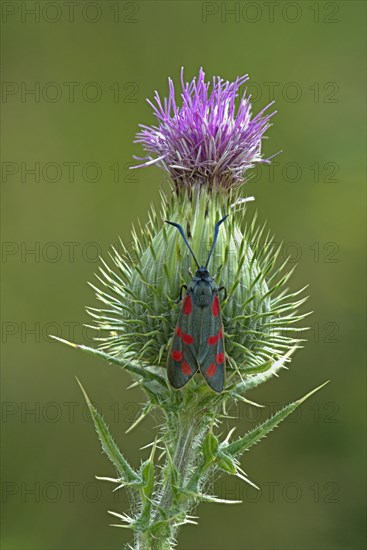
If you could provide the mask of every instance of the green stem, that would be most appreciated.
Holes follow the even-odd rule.
[[[178,431],[179,435],[173,460],[173,464],[179,475],[179,476],[183,482],[188,466],[192,461],[191,450],[192,452],[192,444],[194,439],[197,434],[195,428],[197,428],[200,422],[194,420],[188,423],[187,419],[179,418],[178,425]],[[169,511],[171,506],[172,498],[172,488],[168,479],[158,507],[163,511]]]
[[[163,489],[152,508],[151,520],[146,530],[137,533],[134,550],[171,550],[174,546],[174,536],[177,529],[175,525],[175,517],[181,513],[185,513],[192,503],[192,498],[182,498],[183,493],[179,503],[175,502],[175,491],[171,475],[173,471],[177,473],[178,489],[182,489],[191,466],[197,458],[197,449],[194,445],[195,439],[203,435],[207,427],[203,423],[201,414],[188,415],[184,410],[173,421],[178,436],[172,461],[168,457],[166,465],[161,474],[161,481],[158,485]]]

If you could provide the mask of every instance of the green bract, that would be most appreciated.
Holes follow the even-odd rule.
[[[285,287],[291,270],[287,269],[286,262],[277,267],[276,260],[280,247],[262,230],[256,230],[254,222],[247,221],[245,205],[232,195],[210,194],[203,191],[190,197],[186,193],[167,201],[163,196],[161,216],[151,211],[148,224],[133,233],[133,240],[129,246],[121,244],[121,250],[113,249],[110,261],[100,266],[99,285],[95,287],[98,299],[104,303],[102,309],[88,308],[95,321],[101,349],[125,361],[133,359],[143,366],[166,366],[169,343],[175,327],[180,306],[177,302],[180,286],[190,280],[188,268],[195,272],[196,267],[180,235],[164,223],[166,219],[180,223],[188,233],[191,246],[199,260],[206,259],[213,237],[213,229],[216,222],[228,212],[230,216],[222,226],[209,267],[218,284],[226,287],[228,295],[222,304],[227,360],[227,376],[230,382],[248,374],[267,369],[300,341],[292,336],[297,329],[292,325],[302,317],[296,310],[307,298],[295,299],[299,293],[287,294]]]

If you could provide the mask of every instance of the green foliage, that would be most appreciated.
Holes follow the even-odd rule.
[[[218,422],[220,406],[234,398],[230,390],[219,396],[209,390],[198,392],[188,388],[178,392],[171,390],[166,386],[166,400],[159,404],[166,418],[161,426],[159,444],[155,440],[149,459],[143,462],[138,471],[134,470],[117,447],[103,419],[91,402],[79,381],[103,449],[114,465],[119,475],[118,479],[108,478],[98,478],[113,482],[120,488],[125,487],[135,492],[135,513],[134,517],[116,512],[109,512],[122,522],[113,526],[133,529],[135,536],[135,549],[154,548],[164,550],[174,547],[178,528],[182,525],[195,522],[188,512],[200,502],[236,503],[239,501],[227,501],[206,493],[206,481],[211,472],[221,471],[230,475],[234,475],[256,487],[244,474],[239,465],[238,456],[265,437],[302,403],[327,383],[320,386],[302,398],[288,405],[241,438],[229,442],[233,429],[222,442],[212,431]],[[101,357],[100,351],[69,343],[72,347]],[[140,373],[140,367],[136,365],[136,370],[129,370],[141,381],[144,389],[145,375]],[[163,450],[164,459],[163,464],[155,460],[157,446]],[[122,363],[104,352],[103,358],[112,363]],[[211,402],[211,409],[206,408]]]
[[[76,379],[83,393],[97,433],[101,442],[102,448],[105,453],[114,465],[121,477],[121,481],[127,484],[138,484],[139,478],[132,468],[121,453],[114,441],[102,417],[90,401],[83,387],[78,379]]]
[[[238,400],[259,406],[248,399],[247,392],[283,370],[303,341],[297,337],[297,322],[306,316],[296,312],[306,299],[298,296],[303,291],[290,292],[285,288],[292,271],[285,271],[286,263],[277,268],[276,261],[279,249],[263,228],[258,230],[254,221],[246,224],[245,213],[237,196],[200,193],[191,197],[184,193],[170,201],[163,197],[161,218],[152,209],[148,223],[132,233],[132,246],[111,251],[112,268],[104,261],[100,268],[98,288],[92,285],[104,307],[88,309],[94,320],[99,349],[57,340],[127,370],[145,394],[146,399],[139,418],[131,429],[153,411],[160,416],[161,424],[153,438],[151,456],[135,471],[118,448],[105,423],[80,384],[103,449],[117,470],[118,478],[101,478],[129,491],[132,503],[130,515],[110,511],[120,522],[114,525],[131,529],[134,533],[134,550],[166,550],[174,548],[179,527],[196,521],[189,513],[199,502],[228,502],[208,493],[208,480],[220,474],[233,475],[256,487],[242,470],[239,460],[242,453],[265,437],[304,401],[323,386],[281,409],[264,422],[243,436],[232,441],[232,431],[223,438],[218,427],[227,416],[225,410]],[[173,390],[166,380],[166,363],[169,346],[177,318],[179,306],[176,302],[180,285],[187,281],[188,256],[184,245],[177,233],[164,225],[163,219],[181,222],[190,237],[191,245],[199,258],[205,257],[210,246],[215,222],[229,211],[230,216],[221,230],[210,271],[213,275],[218,271],[217,283],[227,288],[228,294],[222,306],[226,342],[227,376],[224,392],[217,394],[209,389],[202,377],[195,377],[180,391]]]
[[[111,251],[109,263],[103,261],[97,276],[98,285],[91,285],[103,307],[87,309],[93,320],[100,348],[124,361],[132,360],[146,366],[166,366],[168,347],[177,319],[179,306],[176,302],[180,285],[188,281],[187,266],[195,267],[179,234],[163,223],[165,219],[180,222],[190,236],[190,243],[199,260],[206,257],[211,244],[215,222],[229,212],[229,217],[222,226],[209,269],[213,275],[218,273],[217,282],[227,288],[228,295],[222,306],[229,374],[235,379],[244,374],[265,368],[281,357],[292,347],[300,344],[295,323],[306,316],[296,312],[307,298],[298,296],[305,290],[287,292],[286,285],[293,270],[287,270],[287,261],[277,267],[280,247],[263,227],[257,229],[256,218],[247,222],[244,204],[236,203],[236,195],[208,194],[203,191],[194,196],[183,194],[170,200],[163,196],[161,217],[152,208],[147,224],[132,232],[132,241],[127,247],[122,243]]]
[[[309,397],[326,385],[329,382],[326,382],[310,392],[302,398],[286,406],[272,416],[254,429],[249,432],[243,437],[229,444],[223,444],[222,448],[226,455],[234,457],[241,454],[257,443],[275,428],[288,416],[302,403]]]

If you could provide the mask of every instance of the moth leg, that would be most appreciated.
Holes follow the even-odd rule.
[[[222,286],[218,288],[218,293],[222,291],[223,289],[224,291],[224,300],[226,300],[228,295],[227,294],[227,289],[223,286]]]
[[[184,288],[187,292],[187,285],[183,284],[180,288],[179,298],[175,301],[175,303],[179,303],[182,299],[182,292]]]

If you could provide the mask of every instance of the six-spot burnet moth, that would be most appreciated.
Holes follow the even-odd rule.
[[[177,389],[183,387],[199,369],[208,384],[214,391],[219,392],[223,391],[225,376],[225,358],[223,329],[219,298],[219,293],[224,287],[218,287],[207,268],[217,240],[219,228],[228,216],[224,216],[215,226],[213,242],[205,266],[200,266],[188,242],[182,227],[178,223],[166,221],[178,229],[198,268],[188,285],[182,285],[180,291],[180,300],[182,300],[182,290],[186,290],[182,303],[168,359],[168,379],[171,385]]]

